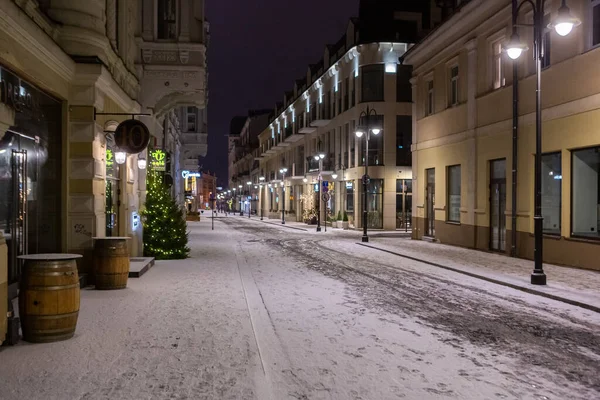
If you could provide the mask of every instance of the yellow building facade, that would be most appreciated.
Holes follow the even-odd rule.
[[[415,208],[413,238],[435,240],[444,243],[533,258],[534,206],[535,100],[535,68],[530,52],[516,61],[509,60],[502,48],[511,36],[511,0],[472,0],[461,7],[442,25],[406,54],[402,62],[413,66],[413,180]],[[570,0],[569,5],[572,13],[583,21],[568,37],[562,37],[549,30],[544,33],[544,58],[542,76],[542,214],[544,218],[544,262],[599,270],[600,242],[600,155],[600,76],[597,72],[600,56],[599,9],[597,2]],[[516,143],[516,158],[513,148],[513,72],[515,62],[518,76],[518,129]],[[561,1],[546,1],[547,19],[556,16]],[[532,43],[532,32],[521,28],[519,33],[523,42]],[[532,13],[525,8],[518,23],[531,23]],[[513,178],[513,159],[516,167],[516,182]],[[516,208],[511,206],[516,189]],[[516,235],[512,227],[516,218]]]

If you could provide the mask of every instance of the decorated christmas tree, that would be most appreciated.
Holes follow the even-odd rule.
[[[157,173],[152,171],[148,171],[147,182],[147,191],[145,209],[142,214],[144,218],[143,221],[144,256],[154,257],[159,260],[170,259],[182,259],[187,258],[190,250],[187,246],[188,242],[187,228],[184,213],[172,198],[168,189],[164,183],[161,176]]]

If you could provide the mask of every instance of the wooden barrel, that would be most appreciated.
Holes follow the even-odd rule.
[[[37,260],[26,259],[21,276],[19,298],[19,311],[23,336],[24,341],[39,343],[51,342],[69,339],[74,335],[76,327],[80,305],[80,289],[77,265],[75,259]]]
[[[93,260],[96,289],[103,290],[126,289],[130,266],[129,254],[126,240],[130,238],[114,237],[109,238],[98,238],[95,240]]]

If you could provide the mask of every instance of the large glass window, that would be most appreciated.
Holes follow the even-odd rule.
[[[361,83],[361,102],[367,102],[384,101],[384,64],[377,64],[375,65],[368,65],[361,67],[361,74],[362,78]]]
[[[346,211],[349,212],[353,212],[354,210],[354,186],[353,181],[347,181],[346,183],[345,181],[346,205]]]
[[[383,130],[377,135],[371,133],[369,136],[368,161],[370,166],[378,166],[383,165]],[[384,126],[384,119],[383,115],[369,116],[369,124],[367,124],[366,120],[361,120],[361,125],[373,127],[378,126],[381,130]],[[365,139],[360,138],[361,146],[366,146]],[[364,154],[361,154],[362,164],[360,165],[364,165]]]
[[[367,227],[371,229],[383,229],[383,179],[371,179],[367,187]]]
[[[583,236],[596,239],[600,238],[598,232],[600,225],[600,147],[595,147],[581,150],[573,151],[572,156],[572,234],[575,236]]]
[[[176,39],[177,35],[176,28],[176,0],[158,0],[157,37],[159,39],[165,39],[172,40]]]
[[[447,221],[460,223],[461,190],[461,168],[460,164],[455,166],[451,166],[447,168],[447,175],[448,179],[447,186],[447,211],[448,209]]]
[[[399,65],[397,71],[396,78],[397,76],[396,92],[397,102],[412,102],[412,86],[410,82],[412,75],[412,66],[404,65]]]
[[[546,154],[542,155],[542,205],[543,229],[544,233],[553,234],[561,234],[561,198],[562,180],[561,153]]]
[[[412,211],[412,180],[396,179],[396,229],[403,229],[407,230],[411,227]]]

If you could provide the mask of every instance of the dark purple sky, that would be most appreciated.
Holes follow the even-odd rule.
[[[207,58],[209,78],[208,124],[209,130],[207,157],[203,160],[203,167],[217,173],[220,185],[227,185],[227,135],[231,118],[236,115],[246,115],[248,109],[263,108],[273,108],[276,101],[282,101],[284,91],[292,89],[295,80],[305,75],[308,65],[321,59],[326,44],[335,43],[345,32],[350,17],[357,16],[359,0],[305,0],[301,1],[283,0],[206,0],[206,11],[211,27],[211,40]]]

